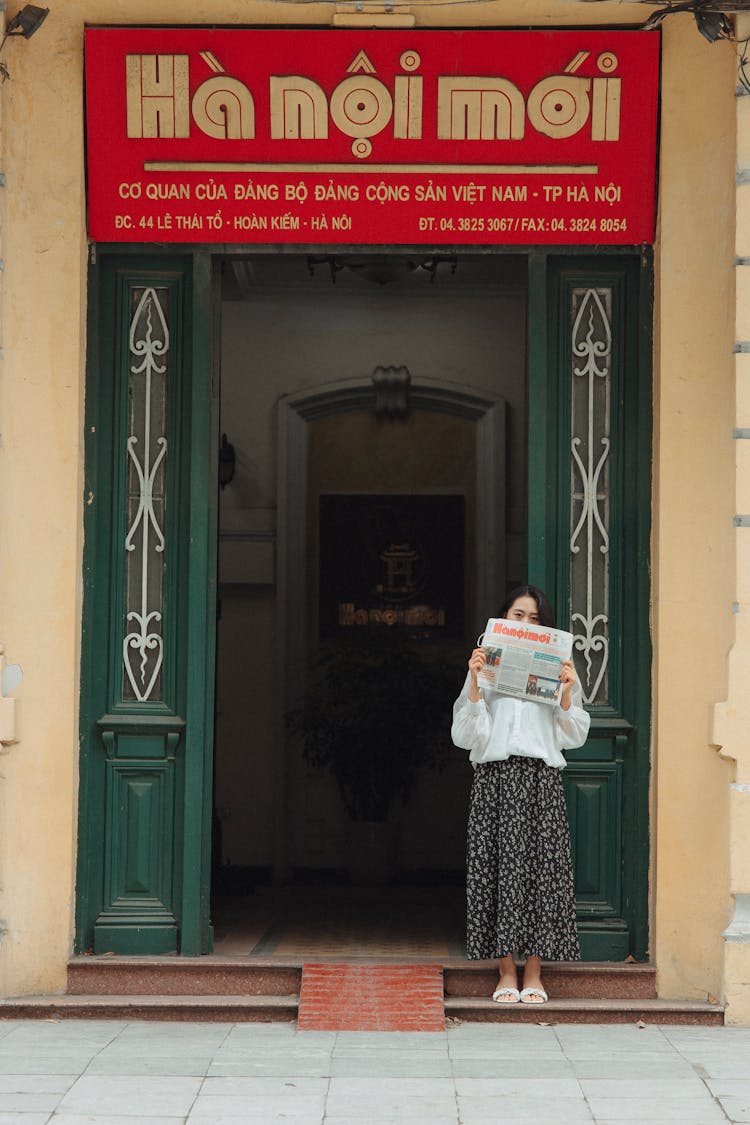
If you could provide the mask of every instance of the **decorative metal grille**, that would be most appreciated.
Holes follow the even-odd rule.
[[[126,596],[123,654],[123,699],[133,701],[161,700],[162,693],[163,633],[162,629],[164,537],[167,381],[166,377],[169,334],[165,311],[168,307],[168,290],[149,288],[134,288],[131,298],[132,315],[129,332],[129,351],[135,361],[130,364],[128,383],[129,433],[127,440],[128,473],[127,488],[127,532],[124,543]]]
[[[574,636],[574,651],[582,655],[584,665],[578,668],[586,704],[605,704],[609,697],[609,599],[610,461],[611,332],[612,289],[608,288],[573,289],[572,302],[571,512],[570,565],[571,625]]]

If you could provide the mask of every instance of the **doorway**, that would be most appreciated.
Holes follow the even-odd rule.
[[[463,681],[466,655],[508,578],[521,580],[525,553],[526,271],[523,257],[403,258],[260,256],[224,261],[222,277],[221,426],[235,452],[235,475],[220,496],[215,805],[221,859],[213,878],[234,902],[216,900],[217,915],[267,899],[274,885],[338,887],[351,885],[347,796],[330,770],[311,763],[303,737],[290,738],[284,724],[321,676],[321,661],[347,659],[342,675],[361,678],[374,658],[373,679],[385,698],[399,691],[398,677],[386,688],[384,674],[395,665],[383,646],[418,662],[407,669],[434,715],[434,751],[423,755],[410,778],[407,800],[399,790],[399,764],[380,761],[378,775],[393,774],[394,792],[388,795],[392,886],[438,897],[443,886],[460,913],[465,823],[470,775],[464,755],[448,747],[451,704]],[[372,746],[415,740],[394,710],[390,728],[381,722]],[[362,717],[364,737],[384,706],[368,691],[351,707]],[[367,861],[354,880],[379,878]],[[386,573],[399,565],[406,576],[400,587]],[[338,723],[346,722],[346,708],[338,701]],[[401,552],[400,559],[382,557],[389,547]]]
[[[92,260],[87,408],[79,855],[76,949],[100,952],[206,954],[213,946],[210,905],[212,838],[215,887],[258,904],[263,886],[335,886],[346,850],[341,797],[330,775],[314,766],[287,737],[288,711],[308,682],[331,605],[352,607],[332,619],[342,630],[383,607],[330,584],[329,547],[348,505],[388,504],[413,519],[431,504],[445,504],[444,522],[463,523],[461,625],[442,638],[434,621],[455,611],[434,592],[419,605],[438,615],[419,619],[432,650],[454,662],[458,690],[467,653],[505,584],[527,577],[552,594],[560,621],[570,621],[593,730],[587,746],[570,754],[565,776],[574,840],[579,922],[585,959],[648,955],[649,579],[651,261],[647,254],[460,254],[449,260],[267,254],[224,256],[141,247],[128,254],[100,253]],[[396,887],[449,887],[462,864],[460,840],[469,776],[461,754],[419,771],[407,803],[397,801]],[[218,495],[218,460],[222,433],[235,449],[235,476]],[[414,544],[400,531],[386,546],[391,565],[405,563],[390,547]],[[382,630],[415,625],[402,609]]]

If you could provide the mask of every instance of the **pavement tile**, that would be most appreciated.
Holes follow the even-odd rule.
[[[679,1099],[684,1101],[692,1098],[705,1099],[707,1095],[706,1085],[696,1076],[674,1079],[641,1079],[628,1074],[616,1079],[602,1078],[581,1078],[580,1084],[587,1098],[627,1099],[638,1099],[644,1102],[660,1102],[666,1099]]]
[[[446,1034],[442,1032],[384,1032],[362,1031],[343,1031],[337,1033],[334,1053],[343,1048],[357,1048],[364,1049],[389,1047],[399,1049],[412,1049],[422,1051],[446,1051]],[[313,1034],[302,1032],[302,1035]]]
[[[255,1037],[246,1029],[252,1027],[252,1023],[238,1027],[229,1034],[217,1050],[224,1051],[252,1051],[258,1054],[269,1054],[282,1052],[293,1054],[308,1054],[312,1052],[323,1051],[331,1052],[334,1048],[336,1040],[336,1032],[310,1032],[302,1036],[283,1039],[262,1035]]]
[[[170,1077],[140,1076],[135,1083],[132,1077],[96,1076],[82,1076],[60,1102],[58,1113],[117,1115],[127,1106],[128,1116],[136,1117],[140,1114],[156,1116],[184,1116],[188,1114],[202,1084],[202,1079],[194,1077]]]
[[[580,1084],[575,1078],[557,1078],[547,1077],[546,1073],[531,1080],[527,1077],[498,1077],[458,1078],[454,1081],[458,1097],[492,1097],[500,1099],[513,1098],[559,1100],[575,1099],[584,1100]]]
[[[2,1112],[19,1114],[32,1113],[53,1113],[60,1099],[60,1095],[56,1093],[44,1092],[33,1093],[27,1092],[9,1092],[2,1093]]]
[[[151,1035],[147,1034],[141,1035],[134,1034],[128,1029],[109,1045],[112,1049],[127,1050],[139,1050],[153,1054],[173,1054],[188,1051],[195,1053],[205,1051],[214,1052],[226,1041],[228,1032],[223,1031],[221,1035],[212,1034],[202,1027],[188,1031],[186,1034],[179,1033]]]
[[[476,1044],[481,1043],[514,1045],[518,1044],[531,1045],[539,1049],[561,1049],[553,1027],[540,1027],[535,1025],[487,1024],[478,1023],[465,1025],[448,1033],[448,1042],[450,1050],[463,1043]]]
[[[576,1078],[576,1073],[572,1064],[561,1056],[540,1060],[535,1056],[529,1057],[528,1054],[514,1058],[502,1057],[489,1060],[485,1058],[451,1058],[451,1065],[454,1078],[502,1078],[537,1079],[542,1073],[545,1078],[555,1079],[562,1078]]]
[[[11,1112],[0,1111],[0,1125],[45,1125],[50,1119],[50,1115],[46,1112],[38,1114],[36,1113],[25,1113],[18,1114]],[[169,1124],[174,1125],[174,1121]],[[132,1118],[130,1124],[132,1125]]]
[[[484,1112],[474,1114],[471,1110],[461,1109],[460,1125],[486,1125],[490,1122],[500,1125],[561,1125],[561,1119],[555,1113],[548,1109],[546,1113],[532,1112],[528,1106],[519,1115],[507,1116],[504,1106],[502,1112],[502,1117],[498,1117],[498,1108],[495,1104],[493,1113],[492,1106]],[[567,1125],[592,1125],[594,1118],[590,1115],[575,1119]],[[566,1120],[562,1119],[562,1125],[566,1125]]]
[[[335,1055],[331,1061],[329,1073],[334,1077],[357,1077],[364,1078],[378,1076],[382,1077],[451,1078],[452,1074],[451,1063],[447,1056],[436,1054],[432,1052],[417,1052],[408,1056],[395,1051],[391,1052],[364,1053],[360,1051],[357,1056],[345,1055]]]
[[[423,1115],[417,1111],[412,1110],[411,1114],[408,1118],[410,1125],[459,1125],[458,1112],[456,1108],[453,1113],[443,1113],[438,1116],[432,1115]],[[378,1114],[378,1116],[356,1117],[356,1125],[403,1125],[404,1117]],[[349,1114],[340,1115],[327,1110],[324,1122],[338,1122],[344,1125],[352,1120]]]
[[[286,1095],[281,1097],[267,1096],[219,1096],[208,1095],[197,1098],[187,1121],[205,1121],[215,1125],[224,1120],[261,1122],[266,1125],[271,1122],[290,1121],[298,1125],[300,1117],[320,1125],[324,1115],[324,1095]]]
[[[40,1093],[62,1095],[68,1090],[76,1079],[75,1076],[53,1075],[0,1075],[0,1107],[5,1108],[4,1101],[6,1095],[17,1093]]]
[[[136,1020],[124,1021],[120,1034],[125,1038],[132,1037],[147,1039],[155,1039],[161,1037],[171,1039],[178,1038],[189,1039],[193,1037],[204,1037],[222,1041],[237,1025],[233,1022],[219,1022],[195,1020]],[[276,1024],[254,1024],[266,1033]]]
[[[662,1031],[666,1038],[673,1042],[702,1041],[719,1044],[743,1044],[750,1049],[750,1028],[686,1026],[674,1025],[676,1026],[663,1026]]]
[[[707,1084],[712,1093],[716,1097],[734,1096],[750,1100],[750,1078],[746,1076],[750,1073],[750,1056],[745,1061],[744,1069],[736,1069],[734,1077],[724,1077],[717,1079],[708,1079]],[[738,1077],[744,1073],[745,1077]]]
[[[133,1042],[122,1045],[119,1041],[106,1047],[91,1057],[122,1060],[155,1059],[167,1061],[185,1057],[193,1059],[201,1057],[210,1060],[217,1053],[216,1048],[204,1043],[187,1042],[180,1045],[178,1041],[171,1044],[152,1044],[145,1043],[137,1044]],[[0,1049],[0,1058],[2,1053]]]
[[[449,1028],[446,1033],[450,1041],[468,1038],[479,1038],[487,1036],[513,1038],[518,1037],[555,1039],[555,1029],[550,1026],[542,1026],[535,1024],[525,1024],[468,1022],[458,1026]]]
[[[92,1055],[79,1056],[73,1055],[48,1056],[24,1055],[4,1056],[0,1050],[0,1075],[69,1075],[76,1077],[83,1073],[91,1061]]]
[[[305,1112],[291,1116],[280,1111],[267,1119],[268,1125],[272,1125],[292,1122],[291,1125],[322,1125],[323,1121],[322,1111],[310,1113]],[[238,1125],[242,1122],[250,1120],[255,1121],[261,1119],[251,1118],[245,1113],[238,1112],[238,1115],[230,1116],[225,1115],[206,1117],[192,1114],[185,1120],[189,1123],[196,1122],[210,1123],[210,1125]]]
[[[201,1097],[207,1096],[276,1097],[324,1096],[328,1088],[329,1079],[325,1077],[307,1077],[295,1078],[287,1076],[269,1077],[258,1076],[250,1077],[210,1077],[205,1080],[200,1092]]]
[[[696,1043],[675,1044],[674,1048],[681,1056],[692,1059],[696,1058],[715,1059],[726,1058],[730,1060],[738,1060],[750,1058],[750,1044],[735,1044],[718,1042],[714,1044],[695,1042]]]
[[[54,1116],[51,1120],[51,1125],[59,1121],[65,1125],[132,1125],[136,1122],[140,1125],[177,1125],[183,1121],[183,1116],[140,1116],[135,1117],[131,1116],[100,1114],[91,1114],[61,1113]],[[17,1121],[14,1125],[28,1125],[25,1120]],[[4,1125],[1,1114],[0,1117],[0,1125]]]
[[[58,1047],[74,1049],[99,1049],[116,1038],[126,1026],[116,1021],[104,1024],[97,1022],[71,1020],[69,1021],[14,1021],[14,1025],[0,1041],[3,1050],[20,1048],[25,1045]]]
[[[659,1029],[615,1026],[606,1028],[606,1054],[622,1053],[674,1053],[674,1045],[665,1038]],[[597,1055],[602,1055],[602,1028],[597,1025],[557,1025],[555,1030],[560,1044],[568,1057],[581,1056],[581,1052],[593,1052]]]
[[[729,1080],[734,1080],[740,1075],[747,1073],[750,1068],[750,1059],[746,1056],[744,1060],[732,1063],[691,1063],[694,1074],[706,1081]]]
[[[696,1077],[696,1072],[689,1062],[676,1055],[657,1054],[656,1056],[629,1056],[625,1059],[604,1057],[570,1060],[569,1065],[574,1075],[580,1079],[605,1079],[617,1081],[637,1076],[638,1080],[689,1079]],[[549,1073],[550,1063],[544,1063],[544,1075]]]
[[[718,1067],[722,1065],[738,1067],[741,1072],[745,1071],[750,1057],[750,1048],[745,1049],[723,1051],[713,1050],[706,1051],[683,1049],[676,1053],[692,1065],[703,1065],[709,1067]],[[0,1042],[0,1054],[2,1045]]]
[[[330,1095],[326,1103],[326,1122],[337,1118],[358,1125],[362,1125],[363,1120],[380,1122],[391,1119],[401,1122],[406,1121],[410,1123],[419,1118],[432,1122],[447,1116],[450,1120],[457,1120],[456,1097],[402,1097],[394,1096],[378,1098],[369,1098],[365,1103],[362,1099],[334,1095]]]
[[[461,1096],[459,1100],[459,1112],[462,1125],[473,1125],[480,1122],[501,1122],[506,1125],[513,1121],[538,1125],[546,1118],[550,1125],[591,1125],[594,1119],[583,1099],[565,1099],[552,1106],[541,1104],[538,1098],[503,1097],[501,1104],[496,1097],[471,1097]]]
[[[330,1054],[326,1053],[320,1056],[297,1056],[290,1058],[285,1055],[280,1058],[278,1052],[275,1057],[265,1056],[223,1060],[215,1059],[210,1065],[207,1073],[210,1078],[227,1077],[292,1077],[296,1078],[330,1076],[332,1067]]]
[[[656,1121],[675,1123],[684,1125],[726,1125],[727,1119],[717,1103],[707,1095],[704,1100],[694,1099],[665,1099],[658,1102],[646,1100],[630,1099],[590,1098],[589,1103],[597,1125],[603,1120],[620,1122],[634,1119],[649,1125]]]
[[[85,1072],[87,1076],[105,1075],[109,1076],[128,1075],[160,1076],[164,1077],[187,1076],[203,1077],[208,1073],[212,1057],[210,1053],[198,1056],[184,1055],[150,1056],[142,1050],[139,1054],[131,1053],[121,1055],[114,1052],[103,1052],[92,1059]]]
[[[530,1035],[523,1033],[528,1030],[537,1031],[542,1029],[516,1029],[522,1033],[516,1036],[508,1034],[508,1029],[498,1028],[495,1034],[486,1034],[482,1036],[450,1038],[448,1050],[451,1058],[527,1058],[532,1057],[546,1060],[554,1058],[564,1058],[564,1052],[553,1033],[540,1035]]]
[[[18,1055],[26,1055],[31,1051],[37,1054],[73,1055],[92,1056],[109,1045],[109,1041],[102,1037],[82,1038],[77,1037],[68,1039],[59,1034],[53,1036],[43,1035],[35,1036],[17,1036],[9,1035],[0,1040],[0,1056],[7,1057]]]
[[[530,1044],[504,1042],[500,1043],[479,1043],[475,1045],[465,1042],[451,1046],[449,1054],[451,1059],[471,1059],[484,1060],[486,1066],[494,1060],[522,1060],[532,1058],[538,1061],[540,1065],[545,1065],[549,1062],[556,1061],[564,1061],[567,1055],[558,1047],[540,1049]]]
[[[455,1096],[455,1088],[452,1078],[406,1077],[383,1078],[342,1076],[331,1079],[330,1093],[365,1100],[370,1097],[381,1098],[395,1096],[408,1097]]]
[[[750,1122],[750,1097],[745,1096],[741,1097],[728,1096],[719,1098],[719,1103],[725,1113],[731,1122],[742,1123]]]
[[[248,1041],[243,1043],[235,1042],[225,1044],[212,1053],[214,1061],[240,1061],[248,1057],[265,1058],[287,1058],[291,1060],[309,1058],[330,1058],[333,1052],[331,1046],[310,1044],[309,1047],[293,1042],[286,1044],[276,1043],[272,1046],[265,1042],[259,1045]]]

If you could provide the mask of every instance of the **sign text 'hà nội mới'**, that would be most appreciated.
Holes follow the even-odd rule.
[[[634,31],[407,31],[95,28],[86,31],[86,83],[89,234],[95,241],[399,245],[582,244],[639,244],[653,241],[659,50],[659,33]]]

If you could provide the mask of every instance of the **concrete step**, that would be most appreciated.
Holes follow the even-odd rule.
[[[195,996],[299,996],[303,962],[239,958],[202,957],[194,958],[168,957],[121,957],[104,955],[75,957],[68,962],[67,991],[69,995]]]
[[[0,1019],[67,1019],[71,1018],[140,1020],[226,1022],[262,1022],[293,1021],[297,1019],[299,1002],[297,996],[159,995],[53,995],[0,999]],[[445,1016],[449,1023],[471,1022],[555,1024],[564,1023],[627,1023],[720,1026],[724,1018],[722,1006],[696,1002],[653,1000],[553,999],[543,1006],[521,1005],[498,1005],[489,999],[448,997],[445,1001]]]
[[[245,996],[211,995],[45,995],[0,999],[0,1019],[65,1019],[69,1018],[102,1019],[229,1022],[266,1022],[295,1021],[298,1011],[298,997],[261,995]]]
[[[295,959],[204,956],[196,958],[166,957],[121,957],[105,955],[75,957],[68,963],[67,992],[72,995],[115,993],[121,995],[281,995],[299,994],[303,961]],[[593,998],[652,999],[656,997],[656,971],[654,965],[622,962],[590,963],[546,963],[543,976],[550,995],[563,999],[589,996]],[[497,983],[496,961],[469,962],[460,957],[443,961],[445,993],[448,997],[489,997]],[[347,958],[353,964],[387,964],[391,959]],[[409,964],[402,957],[399,964]]]
[[[653,964],[629,962],[551,962],[543,965],[542,975],[548,993],[558,999],[573,999],[585,997],[600,999],[656,999],[656,970]],[[468,962],[464,960],[447,963],[444,967],[445,997],[464,997],[489,998],[497,985],[498,974],[497,963],[493,961]]]
[[[607,1024],[624,1023],[720,1026],[724,1021],[724,1010],[720,1005],[698,1002],[651,999],[552,999],[543,1005],[517,1004],[498,1004],[487,998],[445,998],[445,1012],[447,1021],[456,1023],[465,1022],[492,1022],[545,1024],[574,1023],[596,1023]]]
[[[101,1018],[233,1021],[296,1020],[298,1015],[303,961],[298,959],[207,956],[198,958],[164,957],[121,957],[107,955],[74,957],[69,963],[66,995],[0,1000],[0,1018]],[[567,1022],[698,1024],[714,1025],[723,1023],[723,1007],[707,1003],[658,1000],[656,993],[656,970],[652,964],[622,963],[549,963],[543,967],[543,980],[552,999],[540,1009],[531,1005],[498,1005],[489,999],[497,982],[497,962],[468,962],[460,957],[442,962],[445,1017],[457,1021],[556,1023]],[[346,959],[359,966],[391,964],[388,958]]]

